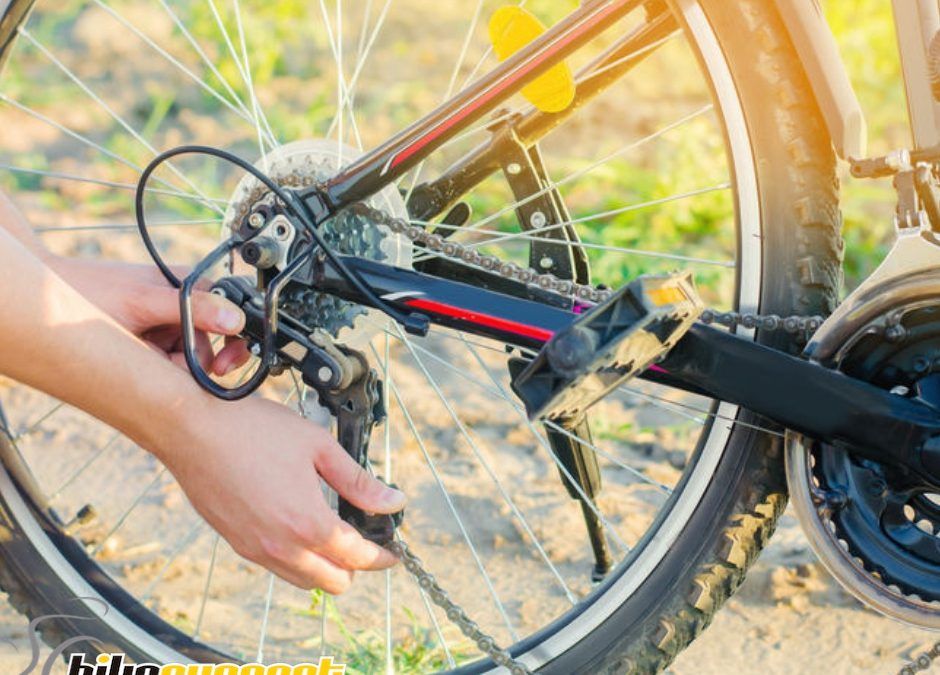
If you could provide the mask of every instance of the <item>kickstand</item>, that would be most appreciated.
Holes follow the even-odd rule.
[[[559,472],[562,481],[572,498],[580,502],[585,523],[594,555],[595,563],[592,575],[592,581],[598,583],[604,579],[613,566],[613,560],[600,517],[596,510],[596,496],[601,492],[602,482],[596,452],[590,447],[593,443],[589,422],[583,415],[578,421],[552,420],[564,432],[547,424],[545,428],[551,448],[561,465]],[[565,471],[575,480],[577,487],[572,483]],[[576,438],[586,441],[585,445]]]

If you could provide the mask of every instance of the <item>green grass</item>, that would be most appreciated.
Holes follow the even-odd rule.
[[[310,595],[310,605],[300,613],[313,619],[319,620],[324,609],[331,628],[339,631],[341,640],[337,643],[331,643],[323,646],[323,652],[334,657],[335,661],[346,665],[346,673],[358,675],[370,675],[385,671],[386,661],[386,643],[384,635],[374,630],[358,630],[354,632],[347,627],[332,597],[315,589]],[[403,608],[408,620],[407,634],[395,638],[391,654],[395,674],[404,675],[422,675],[429,672],[438,672],[449,668],[447,654],[439,643],[436,633],[420,624],[411,609]],[[471,659],[474,654],[465,641],[455,640],[448,637],[448,648],[455,663],[459,665]],[[448,625],[441,628],[450,632],[452,627]],[[376,625],[382,624],[377,618]]]

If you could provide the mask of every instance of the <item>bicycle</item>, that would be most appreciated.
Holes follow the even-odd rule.
[[[135,194],[135,225],[88,225],[89,232],[140,233],[151,257],[180,293],[190,370],[200,385],[222,399],[276,391],[275,374],[302,412],[335,418],[342,443],[352,455],[407,490],[422,460],[439,495],[409,509],[402,520],[379,519],[340,502],[339,512],[367,536],[395,548],[422,584],[396,589],[392,574],[382,579],[385,603],[363,590],[347,610],[365,630],[382,623],[385,669],[401,640],[429,640],[442,650],[420,667],[482,673],[498,665],[521,672],[654,672],[662,669],[699,634],[744,578],[790,496],[818,556],[850,592],[887,615],[926,628],[939,628],[938,473],[936,232],[940,226],[936,168],[940,158],[935,81],[940,80],[940,11],[933,2],[894,3],[915,147],[882,157],[866,158],[864,118],[817,6],[788,0],[588,0],[546,28],[520,5],[500,8],[486,26],[490,44],[477,66],[462,72],[468,51],[486,22],[479,1],[438,107],[383,143],[362,144],[353,103],[391,4],[364,3],[359,35],[345,34],[342,3],[321,12],[336,70],[336,113],[317,120],[327,141],[265,113],[252,79],[250,42],[237,1],[228,16],[214,4],[176,9],[161,0],[169,48],[107,2],[93,0],[94,12],[31,13],[32,1],[12,1],[0,20],[1,45],[13,90],[24,96],[40,61],[79,88],[112,127],[134,138],[150,155],[145,167],[123,156],[115,136],[95,136],[39,110],[53,105],[0,95],[8,106],[108,161],[114,176],[140,173],[134,183],[43,167],[3,166],[25,180],[76,182]],[[17,428],[5,411],[0,491],[6,523],[0,584],[29,617],[66,614],[41,625],[50,643],[87,634],[141,662],[213,662],[298,656],[288,632],[302,623],[282,606],[272,577],[265,585],[259,641],[211,627],[210,590],[221,544],[202,541],[199,522],[144,574],[131,564],[155,528],[178,528],[137,511],[166,474],[137,456],[144,487],[124,510],[87,471],[119,440],[109,439],[80,459],[57,487],[35,467],[34,433],[70,412],[56,408]],[[699,246],[733,254],[722,260],[687,250],[652,252],[606,242],[588,223],[635,213],[636,205],[611,205],[584,216],[578,181],[646,144],[686,125],[700,123],[724,149],[728,181],[649,201],[645,207],[722,194],[728,218],[715,217]],[[624,148],[610,151],[577,119],[590,101],[612,117],[626,99],[606,96],[644,63],[678,44],[705,81],[657,84],[701,89],[708,102]],[[186,126],[195,143],[161,152],[124,117],[139,100],[110,105],[96,92],[121,89],[121,62],[110,79],[84,77],[45,44],[76,33],[93,42],[97,20],[118,24],[153,61],[169,66],[193,93],[166,94],[155,69],[141,72],[158,92],[138,115],[151,135],[167,123],[166,141]],[[897,244],[878,271],[839,304],[842,254],[835,157],[860,178],[893,177],[898,191]],[[254,367],[232,382],[208,376],[196,357],[188,297],[204,275],[215,269],[214,290],[245,308]],[[662,478],[623,459],[632,426],[611,427],[610,417],[629,417],[621,397],[693,419],[680,472]],[[182,551],[206,561],[204,589],[181,599],[153,595]],[[198,139],[205,113],[244,125],[231,140],[258,157],[253,163]],[[162,233],[190,225],[215,248],[183,279],[164,260],[187,252],[186,234],[168,240]],[[514,530],[488,530],[500,517],[455,488],[476,472],[487,478]],[[600,153],[561,179],[554,179],[547,159],[574,144]],[[495,432],[473,414],[482,400],[500,402],[514,426]],[[433,554],[431,566],[457,603],[450,605],[397,537]],[[324,597],[302,611],[360,644]],[[190,29],[212,27],[234,66],[223,70]],[[450,645],[432,604],[444,607],[472,642]],[[440,403],[445,424],[405,399],[421,385]],[[276,38],[303,54],[316,45],[290,39],[295,23],[251,45],[261,51]],[[209,156],[230,168],[183,173],[180,163]],[[446,512],[467,555],[456,557],[436,512]],[[369,440],[381,425],[384,449],[382,465],[369,459]],[[448,474],[439,465],[462,454],[477,466]],[[698,290],[678,265],[709,269]],[[373,84],[395,92],[400,64]],[[395,613],[409,616],[418,638],[392,626]],[[610,252],[653,260],[644,266],[608,260]],[[143,542],[122,549],[114,537],[130,530]],[[206,180],[229,188],[226,198],[205,195]],[[392,438],[395,413],[412,449]],[[271,640],[267,628],[281,620],[289,637]],[[355,66],[344,61],[350,36],[357,42]],[[506,443],[498,464],[483,444]],[[500,540],[484,558],[475,539]],[[501,60],[488,74],[479,74],[491,51]],[[451,346],[466,356],[456,365],[443,356]],[[7,412],[31,394],[6,395]],[[496,211],[474,222],[472,205]],[[449,402],[451,390],[468,397],[463,406]],[[621,185],[602,174],[599,191]],[[427,612],[395,609],[395,598]],[[286,54],[272,68],[290,74]],[[177,219],[154,222],[154,209]],[[198,69],[176,56],[182,46]],[[519,243],[521,252],[489,253]],[[235,614],[231,597],[218,606]],[[509,432],[523,434],[522,452]],[[501,579],[489,572],[500,558]]]

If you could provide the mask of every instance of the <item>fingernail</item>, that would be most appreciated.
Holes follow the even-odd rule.
[[[219,325],[223,330],[234,331],[238,329],[241,325],[242,319],[242,315],[238,310],[230,308],[224,308],[220,311],[219,318]]]
[[[394,488],[386,487],[383,492],[381,499],[386,506],[390,508],[399,509],[405,505],[406,497],[404,493]]]

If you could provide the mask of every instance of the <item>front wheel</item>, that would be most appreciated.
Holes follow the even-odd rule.
[[[532,669],[548,673],[659,672],[704,629],[766,543],[786,502],[780,437],[763,422],[727,403],[690,400],[653,386],[626,391],[629,401],[603,402],[593,422],[608,487],[596,504],[619,563],[596,588],[585,575],[589,554],[577,508],[558,481],[538,431],[520,421],[497,366],[502,346],[477,344],[456,333],[426,343],[392,342],[380,328],[370,336],[374,355],[395,385],[384,470],[413,497],[404,534],[473,617]],[[492,666],[450,630],[402,571],[362,580],[352,596],[334,601],[288,588],[240,560],[188,513],[171,476],[148,457],[78,414],[10,383],[3,383],[0,494],[5,537],[0,538],[0,582],[15,606],[29,616],[86,613],[90,620],[54,619],[39,625],[50,644],[87,634],[141,662],[304,661],[325,650],[364,672],[488,671]],[[703,292],[713,303],[778,314],[827,314],[836,298],[841,256],[834,160],[816,105],[773,3],[766,0],[673,0],[679,34],[655,50],[675,75],[700,72],[702,111],[675,125],[654,124],[626,162],[571,165],[595,184],[556,180],[575,209],[576,224],[615,214],[604,228],[583,227],[596,281],[614,284],[659,265],[705,264]],[[97,1],[90,7],[11,3],[0,27],[7,31],[3,124],[14,129],[13,115],[30,120],[28,139],[10,139],[3,168],[34,219],[78,200],[92,223],[41,225],[42,236],[69,237],[66,248],[135,257],[137,250],[114,242],[118,226],[102,224],[125,204],[98,200],[123,188],[143,162],[125,159],[129,136],[147,143],[206,142],[207,127],[223,127],[216,138],[250,152],[319,124],[347,143],[361,134],[346,114],[324,115],[307,99],[293,100],[289,84],[323,76],[321,62],[272,52],[272,44],[287,44],[307,3],[248,3],[229,17],[213,4],[176,8],[160,3],[174,22],[156,22],[157,8]],[[335,100],[356,102],[376,120],[377,143],[389,119],[375,116],[387,86],[390,106],[412,107],[429,97],[431,73],[410,90],[397,86],[402,68],[384,71],[368,90],[364,64],[372,49],[384,49],[385,60],[434,66],[437,46],[419,42],[427,7],[404,1],[400,17],[366,2],[360,30],[347,30],[340,1],[332,13],[321,3],[328,30],[319,49],[354,71],[361,93],[340,77]],[[599,124],[570,123],[546,142],[548,155],[605,147],[626,109],[657,104],[660,71],[642,71],[596,103]],[[635,202],[645,180],[694,168],[708,147],[724,149],[712,188]],[[185,250],[202,220],[190,210],[165,223],[169,245]],[[692,201],[704,194],[730,217],[710,219],[708,236],[677,230],[701,217]],[[506,190],[482,190],[473,206],[497,212],[484,222],[499,224]],[[161,90],[162,67],[188,69],[181,79],[193,92]],[[453,84],[476,34],[482,0],[459,50],[458,69],[439,82]],[[125,59],[104,77],[93,59],[120,47]],[[645,145],[693,120],[675,145],[647,151]],[[64,76],[75,102],[50,101],[51,81]],[[122,27],[119,47],[101,43],[103,25]],[[250,124],[241,134],[221,120],[240,111]],[[670,443],[682,457],[672,468],[656,459]],[[245,49],[246,24],[269,32]],[[783,349],[797,347],[776,334],[754,338]],[[380,28],[409,36],[382,48]],[[293,104],[308,112],[300,125],[283,114]],[[179,49],[195,49],[196,70],[178,57]],[[260,102],[275,99],[278,114],[260,115]],[[249,77],[249,62],[268,64],[264,76]],[[656,254],[647,239],[656,235],[670,250]],[[709,246],[729,254],[724,261],[702,255]],[[90,149],[94,163],[72,159]],[[480,414],[499,403],[505,412]],[[501,428],[501,414],[517,421]]]

